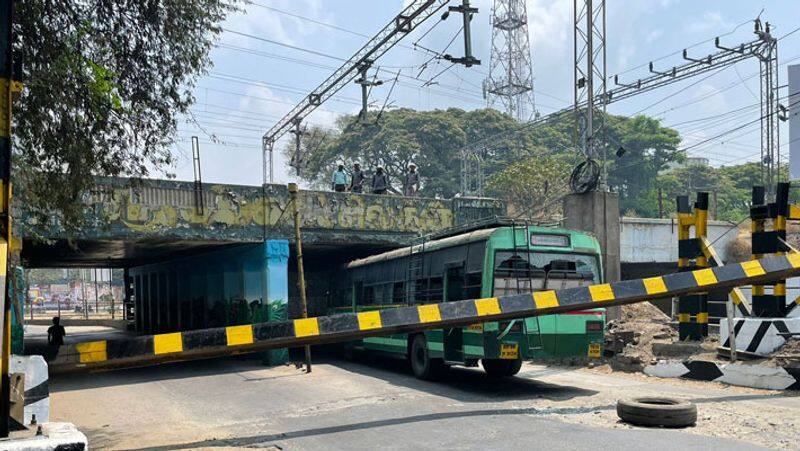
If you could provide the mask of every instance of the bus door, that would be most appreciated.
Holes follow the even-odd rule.
[[[445,267],[444,294],[444,301],[447,302],[451,301],[462,300],[464,291],[464,266],[460,264],[458,265],[448,265]],[[463,327],[454,327],[443,330],[444,361],[464,362],[463,341]]]

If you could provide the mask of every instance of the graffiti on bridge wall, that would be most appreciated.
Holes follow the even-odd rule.
[[[93,213],[119,232],[189,235],[194,231],[226,231],[225,238],[261,238],[263,233],[291,231],[291,211],[287,210],[289,198],[286,186],[269,184],[266,188],[211,184],[204,186],[203,194],[204,207],[202,213],[196,208],[194,191],[191,183],[168,181],[149,181],[137,188],[128,187],[112,179],[106,195],[94,200]],[[300,202],[302,228],[323,231],[330,230],[408,233],[427,233],[451,227],[459,222],[453,200],[447,200],[310,191],[300,191]],[[491,199],[475,199],[469,207],[486,216],[498,215],[503,206]]]

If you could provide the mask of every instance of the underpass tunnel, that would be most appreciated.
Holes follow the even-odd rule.
[[[132,243],[109,241],[54,242],[50,243],[30,242],[23,245],[22,260],[27,269],[56,266],[64,268],[86,268],[100,265],[116,269],[121,276],[118,298],[129,330],[138,334],[160,334],[189,330],[283,320],[300,316],[301,309],[297,281],[297,265],[295,245],[287,240],[277,239],[259,243],[241,243],[161,241],[143,241]],[[329,288],[336,269],[352,260],[387,250],[397,246],[356,243],[338,243],[326,244],[312,243],[304,246],[303,252],[309,315],[325,314],[331,295]]]

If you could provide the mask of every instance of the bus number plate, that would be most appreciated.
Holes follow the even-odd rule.
[[[590,343],[588,349],[588,357],[593,358],[600,358],[601,356],[601,344],[597,343]]]
[[[484,327],[482,322],[477,324],[472,324],[467,327],[467,330],[473,332],[483,332]]]
[[[514,360],[519,358],[519,348],[518,344],[501,344],[500,353],[500,359],[510,359]]]

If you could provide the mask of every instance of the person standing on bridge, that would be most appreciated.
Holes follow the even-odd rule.
[[[416,166],[413,162],[408,165],[408,171],[406,174],[404,181],[404,195],[410,197],[415,197],[419,191],[420,185],[420,181],[419,174],[416,170]]]
[[[344,165],[339,164],[337,170],[333,174],[332,178],[332,182],[333,188],[335,192],[343,192],[346,190],[347,182],[347,175],[344,170]]]
[[[363,185],[365,180],[365,176],[363,172],[360,167],[360,163],[356,162],[353,165],[353,171],[351,176],[350,191],[356,193],[363,193]]]
[[[381,166],[377,166],[376,172],[373,176],[372,181],[372,190],[373,194],[378,194],[380,195],[385,194],[390,187],[389,182],[388,174],[386,174]]]

